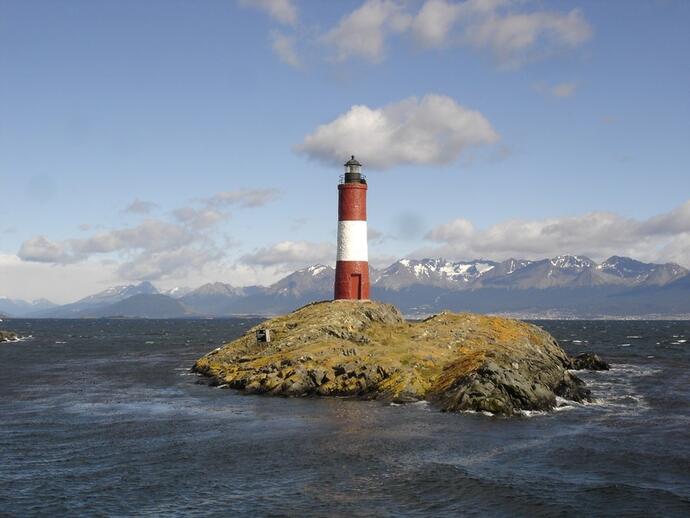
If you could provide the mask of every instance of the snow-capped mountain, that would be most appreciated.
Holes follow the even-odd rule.
[[[588,273],[596,264],[587,257],[579,256],[564,255],[548,259],[534,261],[514,260],[507,260],[509,268],[504,268],[505,272],[501,274],[497,269],[496,274],[480,280],[480,284],[485,287],[496,287],[516,289],[528,289],[532,288],[541,289],[570,286],[576,286],[589,283],[587,282]]]
[[[489,261],[452,262],[442,259],[427,259],[418,260],[410,259],[402,259],[382,270],[372,279],[374,285],[386,289],[399,289],[416,284],[426,284],[438,287],[455,288],[468,285],[497,267],[497,263]]]
[[[645,263],[629,258],[617,256],[612,256],[597,266],[597,269],[605,273],[622,278],[631,278],[641,280],[648,275],[650,271],[655,265]]]
[[[238,301],[242,300],[253,291],[253,287],[245,288],[238,288],[226,283],[216,282],[205,284],[181,297],[179,299],[183,304],[199,314],[210,315],[225,315],[230,314],[236,311]]]
[[[213,296],[217,295],[228,296],[234,296],[243,295],[245,291],[241,288],[237,288],[227,283],[216,282],[205,284],[198,288],[187,293],[184,297],[195,296]]]
[[[123,285],[111,287],[101,292],[86,297],[77,301],[75,304],[104,304],[117,302],[135,295],[144,294],[158,294],[159,292],[152,283],[145,281],[134,285]]]
[[[334,267],[318,264],[298,270],[292,273],[268,287],[267,292],[282,296],[294,296],[299,297],[307,293],[319,293],[325,295],[332,293],[335,273]]]
[[[147,281],[132,285],[123,285],[111,287],[98,293],[83,298],[73,303],[36,312],[32,316],[40,317],[67,318],[78,317],[94,309],[108,306],[125,300],[137,295],[156,295],[159,293],[155,286]]]
[[[516,271],[521,269],[531,264],[533,261],[526,260],[522,259],[515,259],[511,258],[496,265],[492,272],[492,277],[496,277],[504,275],[509,275]]]
[[[582,256],[562,255],[548,260],[555,269],[576,271],[580,272],[595,265],[593,261],[586,257]]]
[[[49,309],[58,306],[51,301],[44,299],[39,299],[31,301],[26,301],[19,299],[12,299],[5,297],[0,297],[0,312],[8,316],[20,317],[29,315],[38,311]]]
[[[442,259],[402,259],[382,270],[373,278],[373,285],[381,289],[398,290],[415,285],[424,285],[456,290],[474,289],[493,287],[520,289],[536,288],[541,289],[571,286],[595,286],[605,284],[622,284],[619,279],[608,275],[612,262],[604,263],[604,268],[585,256],[562,255],[553,258],[534,261],[517,259],[511,259],[501,262],[486,260],[460,261],[449,261]],[[688,271],[677,265],[648,265],[645,276],[622,283],[629,284],[648,281],[654,271],[667,272],[664,282],[669,282]]]
[[[509,259],[501,262],[488,260],[452,261],[437,258],[417,259],[401,259],[381,270],[370,268],[372,284],[372,298],[396,304],[407,314],[431,313],[444,309],[490,312],[526,312],[531,315],[558,312],[569,315],[690,314],[690,275],[688,270],[674,263],[650,264],[623,257],[614,256],[599,264],[585,256],[564,255],[540,260]],[[88,316],[137,315],[203,316],[260,315],[284,313],[307,303],[332,298],[335,269],[330,266],[318,264],[295,271],[269,286],[236,287],[222,282],[209,283],[179,296],[180,289],[159,293],[151,283],[114,287],[71,304],[42,311],[31,315],[68,318]],[[12,311],[6,311],[0,303],[0,311],[16,316]]]
[[[598,270],[609,275],[632,281],[639,284],[645,283],[651,285],[664,285],[686,274],[686,269],[674,263],[661,264],[649,263],[644,263],[630,258],[617,256],[613,256],[608,259],[597,266]]]
[[[170,297],[176,299],[183,297],[193,291],[192,288],[186,287],[175,287],[165,290],[159,290],[159,293]]]

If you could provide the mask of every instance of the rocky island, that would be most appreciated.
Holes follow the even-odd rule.
[[[15,341],[19,338],[18,337],[14,332],[0,330],[0,342],[4,342]]]
[[[525,411],[554,409],[558,397],[580,402],[590,400],[590,393],[581,380],[570,372],[574,364],[551,335],[537,326],[515,320],[464,313],[458,314],[444,312],[420,321],[406,321],[394,306],[371,301],[328,301],[310,304],[286,315],[270,319],[251,329],[243,336],[207,354],[195,362],[193,370],[209,377],[212,384],[226,386],[249,393],[288,396],[333,396],[401,402],[428,401],[444,411],[477,411],[510,416]],[[257,332],[269,332],[270,341],[257,340]]]

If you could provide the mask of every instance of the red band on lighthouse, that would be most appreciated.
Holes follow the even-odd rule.
[[[338,220],[341,221],[355,220],[366,221],[366,198],[367,184],[343,183],[338,186],[339,193],[338,214]]]
[[[334,299],[351,299],[360,300],[369,298],[369,281],[367,235],[366,208],[366,198],[367,186],[366,181],[361,175],[361,164],[353,158],[345,164],[346,170],[343,183],[338,186],[338,236],[336,270],[334,292]]]

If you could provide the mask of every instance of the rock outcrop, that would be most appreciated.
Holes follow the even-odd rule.
[[[610,369],[610,365],[601,359],[597,354],[590,352],[585,352],[576,356],[571,359],[571,369],[576,370],[591,370],[598,371]]]
[[[556,406],[557,396],[577,401],[589,400],[589,392],[581,380],[569,372],[571,361],[552,336],[537,326],[514,320],[470,314],[441,313],[422,321],[407,322],[394,306],[375,302],[335,301],[310,304],[292,313],[265,321],[234,341],[209,353],[195,362],[193,370],[210,377],[215,385],[225,385],[249,393],[288,396],[340,396],[400,402],[427,400],[445,411],[482,411],[512,416],[524,410],[549,410]],[[271,342],[257,342],[257,329],[270,329]]]
[[[15,333],[8,331],[4,331],[0,330],[0,342],[14,341],[18,339],[18,337]]]

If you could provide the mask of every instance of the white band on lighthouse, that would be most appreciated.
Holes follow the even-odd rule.
[[[337,261],[368,261],[367,230],[367,221],[338,221],[337,257]]]

